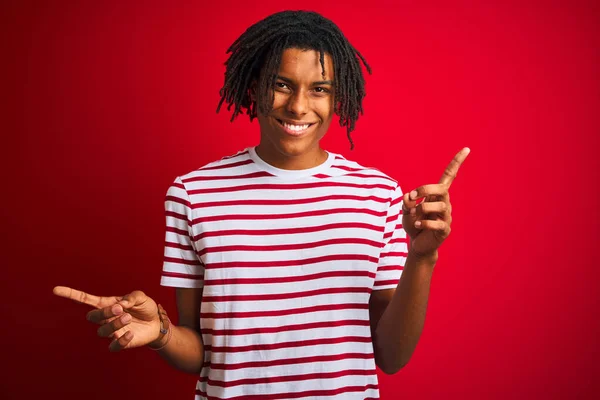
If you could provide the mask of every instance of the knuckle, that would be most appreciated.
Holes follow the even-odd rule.
[[[126,332],[121,335],[121,336],[118,340],[119,347],[122,348],[126,346],[129,341],[127,338]]]
[[[139,290],[136,290],[131,293],[131,295],[132,297],[137,298],[141,298],[146,297],[146,295],[143,291]]]

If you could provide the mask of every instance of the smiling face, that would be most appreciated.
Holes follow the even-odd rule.
[[[319,142],[329,128],[334,112],[333,62],[328,53],[324,55],[325,76],[323,77],[318,51],[289,48],[283,52],[276,83],[273,89],[274,99],[272,110],[268,115],[257,114],[261,131],[261,139],[256,151],[263,160],[276,167],[284,169],[305,169],[317,166],[326,160],[328,154],[320,148]]]

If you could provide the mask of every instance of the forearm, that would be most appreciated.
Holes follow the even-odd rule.
[[[171,337],[163,348],[156,352],[172,366],[179,370],[194,374],[198,374],[202,367],[204,359],[204,347],[200,333],[188,327],[171,325],[170,329],[172,329]],[[166,334],[163,341],[167,340],[168,336]],[[163,344],[159,344],[157,347]]]
[[[409,252],[399,284],[389,304],[380,319],[374,332],[373,338],[375,357],[378,366],[386,373],[391,374],[395,373],[407,364],[414,351],[423,330],[433,269],[437,260],[437,252],[429,257],[418,257]]]

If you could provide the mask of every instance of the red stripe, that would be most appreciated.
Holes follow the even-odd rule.
[[[248,150],[244,150],[232,155],[223,157],[222,158],[221,160],[227,160],[239,157],[243,155],[245,155],[249,154]]]
[[[169,257],[165,256],[164,258],[164,262],[187,265],[195,265],[199,266],[202,265],[200,261],[196,259],[197,260],[189,260],[178,258]]]
[[[399,280],[397,279],[393,280],[377,281],[374,284],[374,286],[394,285],[398,286]]]
[[[198,176],[192,177],[185,179],[185,183],[202,181],[221,180],[247,179],[255,178],[268,177],[272,177],[273,175],[265,171],[259,171],[261,172],[256,172],[248,174],[242,175],[218,176]]]
[[[380,258],[389,257],[399,257],[397,256],[405,257],[408,255],[407,252],[385,252],[387,253],[382,253],[380,254]]]
[[[332,168],[334,168],[341,169],[346,171],[350,171],[354,172],[355,171],[362,171],[366,169],[362,168],[354,168],[346,166],[338,165],[333,165]]]
[[[197,280],[201,280],[205,277],[201,274],[197,275],[194,274],[184,273],[171,272],[163,271],[161,276],[177,278],[192,279]]]
[[[402,271],[404,268],[403,266],[395,265],[392,265],[388,266],[382,266],[377,268],[377,270],[378,272],[383,271],[398,271],[398,270]]]
[[[187,207],[191,207],[190,202],[187,200],[185,200],[175,196],[167,195],[164,202],[169,201],[181,204]]]
[[[397,214],[390,216],[386,218],[386,224],[391,222],[396,221],[402,216],[402,215],[401,211],[399,214]]]
[[[252,164],[254,160],[250,159],[247,159],[247,160],[221,165],[210,167],[204,167],[199,169],[198,171],[206,171],[211,170],[226,169],[245,165]],[[188,179],[184,179],[181,181],[186,182],[187,180]],[[246,154],[248,154],[246,152],[239,155]]]
[[[363,244],[377,248],[383,248],[383,243],[366,239],[354,238],[338,238],[313,242],[293,244],[275,245],[240,245],[224,246],[210,247],[202,250],[197,254],[200,256],[210,253],[218,253],[234,251],[280,251],[289,250],[314,249],[323,246],[338,244]]]
[[[366,201],[370,200],[380,203],[386,203],[391,200],[375,196],[338,195],[329,195],[325,196],[296,199],[250,199],[228,200],[222,201],[204,202],[192,205],[193,209],[202,208],[228,206],[238,206],[261,205],[267,206],[278,205],[287,205],[308,204],[331,200],[349,200]]]
[[[392,200],[391,204],[390,202],[390,207],[392,207],[396,205],[397,205],[402,202],[403,198],[401,195],[400,197],[398,197]]]
[[[308,275],[298,276],[275,277],[259,278],[242,278],[220,279],[206,280],[203,286],[230,285],[255,284],[263,284],[284,283],[299,282],[319,279],[333,277],[347,277],[351,276],[362,277],[367,277],[374,278],[376,274],[368,271],[330,271],[326,272],[318,273]]]
[[[178,243],[165,242],[165,247],[175,248],[188,251],[194,251],[193,247],[191,245],[187,245]]]
[[[368,209],[360,208],[335,208],[337,209],[314,210],[296,213],[280,214],[237,214],[215,215],[193,219],[192,221],[192,225],[216,221],[241,220],[258,220],[285,219],[302,218],[338,214],[350,213],[353,214],[364,214],[382,217],[386,215],[386,211],[380,212]]]
[[[394,233],[398,230],[403,229],[402,223],[398,223],[393,231],[388,232],[384,234],[383,239],[385,240],[393,236]]]
[[[251,301],[270,300],[268,301],[301,298],[326,294],[349,293],[370,293],[371,289],[367,287],[342,287],[340,288],[325,288],[299,292],[286,293],[270,294],[272,293],[262,294],[234,295],[216,296],[204,296],[202,300],[204,302]]]
[[[242,312],[207,313],[201,313],[200,318],[222,319],[225,318],[252,318],[263,317],[282,316],[302,314],[323,311],[341,310],[362,309],[367,309],[369,308],[368,304],[352,303],[348,304],[334,304],[320,305],[309,307],[281,310],[264,311]]]
[[[405,238],[400,237],[399,238],[395,238],[390,240],[388,243],[388,244],[401,243],[408,243],[408,238],[404,237]]]
[[[396,181],[384,175],[370,174],[364,174],[358,173],[354,172],[356,173],[345,174],[344,176],[354,177],[369,178],[377,178],[386,180],[392,183],[392,184],[396,184]]]
[[[331,176],[330,175],[322,174],[316,174],[312,176],[315,178],[322,179],[331,178]]]
[[[170,211],[165,211],[165,216],[170,217],[177,219],[182,220],[189,224],[190,220],[189,222],[187,215],[183,215],[176,212]]]
[[[389,190],[394,189],[390,186],[379,184],[360,184],[336,182],[315,182],[313,183],[291,184],[253,184],[237,186],[200,189],[194,189],[187,192],[191,195],[200,194],[221,193],[254,190],[293,190],[328,187],[345,187],[365,189],[375,189],[377,188]]]
[[[239,261],[215,263],[208,263],[207,266],[212,269],[223,268],[262,268],[273,267],[296,266],[312,264],[331,261],[368,261],[374,263],[378,263],[378,258],[377,258],[363,254],[335,254],[331,255],[294,260],[253,261]]]
[[[189,237],[189,232],[186,230],[181,229],[173,227],[167,226],[166,228],[166,232],[170,232],[190,238]]]
[[[326,390],[314,390],[298,392],[289,392],[269,394],[249,395],[243,395],[232,397],[228,397],[227,400],[275,400],[292,399],[307,397],[319,397],[332,396],[345,393],[358,392],[363,392],[370,389],[378,389],[378,384],[369,384],[362,386],[348,386],[336,389]],[[196,390],[196,394],[204,397],[208,400],[226,400],[222,398],[213,396],[208,396],[206,392],[201,390]],[[202,377],[199,381],[206,381]]]
[[[281,382],[289,382],[319,379],[328,379],[337,378],[345,376],[370,376],[376,374],[376,370],[345,370],[343,371],[315,373],[296,375],[290,375],[269,377],[253,378],[249,378],[227,381],[219,381],[208,378],[200,378],[200,381],[207,381],[208,385],[222,387],[230,387],[242,385],[274,383]]]
[[[193,237],[194,241],[209,237],[227,236],[238,235],[260,236],[267,235],[279,235],[305,233],[309,233],[342,228],[346,229],[353,228],[367,229],[380,232],[384,232],[384,227],[363,223],[336,223],[311,227],[290,228],[282,229],[243,230],[243,229],[206,232]],[[394,232],[389,232],[390,236]]]
[[[256,351],[275,350],[285,348],[292,348],[331,344],[350,343],[371,343],[371,337],[353,336],[343,336],[345,337],[325,338],[297,341],[266,344],[256,344],[244,346],[214,346],[208,345],[204,346],[205,351],[210,351],[213,353],[236,353],[252,351]]]
[[[321,328],[330,328],[344,326],[361,326],[370,327],[370,320],[340,320],[338,321],[327,321],[323,322],[303,323],[284,326],[270,327],[254,328],[236,329],[238,330],[230,329],[223,329],[219,330],[206,328],[202,328],[202,333],[205,334],[214,336],[241,335],[260,334],[286,332],[298,330],[307,330]]]
[[[202,367],[209,367],[215,370],[236,370],[248,368],[261,368],[297,364],[336,361],[351,359],[374,359],[374,354],[356,353],[342,353],[344,354],[328,355],[303,357],[258,361],[253,361],[234,364],[212,363],[207,363]]]

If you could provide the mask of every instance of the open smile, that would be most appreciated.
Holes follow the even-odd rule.
[[[281,127],[289,134],[295,136],[299,136],[307,132],[315,123],[304,123],[290,122],[284,121],[280,119],[275,118]]]

